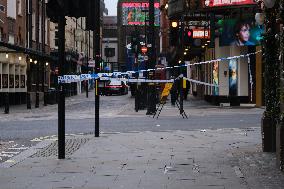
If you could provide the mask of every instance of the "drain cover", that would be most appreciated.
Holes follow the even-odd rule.
[[[77,139],[66,139],[65,146],[66,152],[65,152],[67,156],[69,156],[73,154],[76,151],[83,145],[91,139],[88,138],[81,138]],[[30,158],[41,157],[46,157],[57,156],[58,154],[58,141],[56,141],[54,142],[48,146],[40,150],[33,155],[29,157],[32,157]]]

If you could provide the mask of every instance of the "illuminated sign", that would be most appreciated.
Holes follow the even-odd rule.
[[[193,29],[193,38],[196,39],[210,39],[210,32],[209,30],[199,29]]]
[[[209,21],[189,21],[185,23],[187,24],[185,25],[192,26],[196,26],[205,27],[209,27],[210,23]]]
[[[243,5],[251,5],[256,4],[254,0],[205,0],[205,7],[217,7],[226,6]]]
[[[130,2],[125,3],[122,3],[122,24],[125,25],[145,25],[145,20],[149,20],[149,3],[145,2],[136,3]],[[155,21],[154,22],[155,26],[159,26],[160,24],[160,8],[159,10],[160,5],[159,3],[155,3],[154,6],[154,11],[155,15],[154,17]]]
[[[149,7],[149,3],[145,3],[147,2],[143,3],[122,3],[122,7],[125,8],[125,7],[130,8],[135,7],[142,8],[140,7],[146,8],[144,7],[148,8]],[[154,6],[155,8],[159,8],[160,4],[159,6],[159,3],[155,3]]]

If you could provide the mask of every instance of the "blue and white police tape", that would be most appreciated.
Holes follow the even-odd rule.
[[[106,77],[111,77],[126,76],[130,76],[131,74],[140,73],[158,70],[171,69],[183,67],[193,66],[195,65],[208,64],[216,62],[220,62],[228,60],[241,58],[250,57],[251,55],[255,55],[262,52],[262,50],[261,50],[254,53],[250,53],[243,55],[229,57],[223,58],[218,58],[218,59],[201,62],[194,63],[182,65],[177,66],[160,68],[143,70],[134,71],[118,72],[108,73],[88,74],[74,75],[70,75],[58,76],[58,83],[66,83],[77,82],[86,80],[90,79],[94,79]],[[200,81],[192,80],[191,82],[195,81],[195,83],[202,84],[207,84],[205,83]],[[213,84],[211,84],[206,83],[210,86]]]
[[[96,74],[82,74],[80,75],[70,75],[58,76],[58,83],[68,83],[79,82],[92,79],[96,79],[100,77]]]
[[[190,82],[202,85],[213,87],[219,87],[219,85],[213,84],[208,83],[200,81],[187,78],[184,78]]]

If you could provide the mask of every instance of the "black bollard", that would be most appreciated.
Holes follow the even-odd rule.
[[[39,108],[39,92],[36,92],[36,97],[35,108]]]
[[[44,90],[44,100],[43,98],[44,102],[44,106],[47,106],[47,94]]]
[[[31,97],[29,96],[31,96],[29,91],[28,93],[27,91],[27,109],[31,109]]]
[[[4,112],[5,114],[9,114],[9,93],[8,92],[3,95],[5,95],[4,98]]]

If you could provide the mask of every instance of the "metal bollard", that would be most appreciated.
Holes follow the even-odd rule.
[[[44,100],[43,98],[44,102],[44,106],[47,106],[47,94],[48,93],[44,92]]]
[[[5,114],[9,114],[9,93],[5,93],[4,100],[4,112]]]
[[[35,108],[39,108],[39,94],[40,93],[36,92],[36,97]]]
[[[27,109],[31,109],[31,101],[30,96],[31,96],[29,91],[28,93],[27,91]]]

